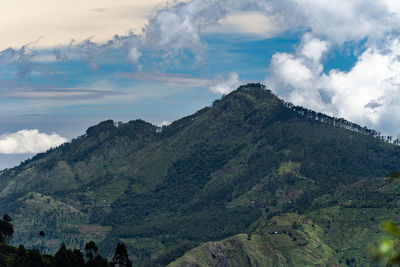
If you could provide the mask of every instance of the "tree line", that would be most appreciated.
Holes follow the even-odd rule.
[[[355,123],[350,122],[343,118],[339,118],[331,116],[318,112],[308,109],[302,106],[298,106],[291,103],[283,100],[277,97],[271,90],[267,89],[265,85],[258,83],[252,83],[238,87],[238,90],[247,91],[255,91],[259,90],[261,91],[265,91],[277,98],[285,107],[303,116],[323,123],[342,128],[365,135],[372,136],[384,141],[391,143],[395,145],[400,146],[400,139],[396,137],[396,139],[391,136],[385,136],[381,133],[375,130],[369,129],[365,126],[363,127]]]
[[[63,242],[59,249],[53,256],[45,254],[43,255],[37,249],[27,250],[21,243],[17,249],[8,245],[14,233],[13,227],[11,223],[12,219],[9,215],[5,214],[0,222],[0,266],[25,267],[29,267],[33,266],[38,267],[132,267],[132,263],[129,258],[125,245],[121,242],[117,244],[113,258],[110,262],[99,254],[97,245],[92,241],[86,243],[84,253],[77,249],[68,249]],[[44,231],[40,231],[39,236],[45,236]]]
[[[392,143],[396,145],[400,145],[400,141],[397,137],[395,140],[392,136],[385,136],[381,133],[371,129],[369,129],[365,126],[363,127],[359,125],[346,120],[342,118],[333,117],[328,115],[305,108],[301,106],[296,106],[289,102],[281,101],[286,107],[294,111],[303,116],[323,123],[342,128],[361,134],[366,135],[372,136],[381,140],[386,141]]]

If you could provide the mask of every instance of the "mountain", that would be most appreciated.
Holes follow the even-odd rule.
[[[194,249],[168,266],[171,266],[257,266],[325,266],[332,264],[338,263],[339,256],[334,250],[325,243],[323,229],[304,217],[293,213],[289,213],[281,216],[277,216],[270,220],[268,224],[251,234],[239,234],[221,241],[209,242]]]
[[[387,186],[384,178],[391,170],[400,169],[400,147],[385,141],[375,132],[343,120],[334,118],[294,106],[281,100],[260,84],[247,84],[196,113],[176,121],[168,126],[158,127],[139,119],[121,124],[109,120],[89,128],[85,134],[59,147],[38,155],[14,168],[0,172],[0,213],[8,213],[12,216],[15,229],[13,244],[23,243],[28,247],[35,247],[49,253],[57,250],[63,241],[70,247],[83,247],[86,241],[93,240],[99,245],[102,255],[111,255],[118,240],[126,244],[132,259],[138,266],[151,265],[179,264],[191,257],[194,263],[200,265],[228,250],[239,257],[229,266],[236,266],[245,259],[256,262],[276,262],[272,255],[282,255],[277,264],[298,263],[299,245],[307,249],[300,257],[306,264],[323,254],[323,258],[333,263],[341,261],[368,262],[365,246],[381,237],[379,223],[388,219],[400,219],[392,207],[397,207],[398,197],[396,191]],[[293,219],[297,225],[289,237],[285,224],[293,225]],[[38,234],[42,229],[46,234],[44,238]],[[293,236],[302,241],[293,241]],[[252,236],[248,241],[247,234]]]
[[[265,215],[249,228],[246,233],[238,234],[221,240],[204,243],[186,253],[168,266],[183,266],[188,267],[201,266],[380,266],[373,262],[370,253],[372,247],[379,247],[380,241],[385,238],[391,238],[382,231],[382,222],[389,221],[400,222],[398,182],[389,185],[385,179],[366,179],[346,187],[340,186],[334,191],[323,195],[314,199],[307,210],[300,215],[292,212],[288,212],[273,216]]]

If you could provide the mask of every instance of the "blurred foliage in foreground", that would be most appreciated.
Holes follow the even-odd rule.
[[[395,223],[391,222],[387,222],[383,224],[383,228],[390,236],[390,237],[383,239],[380,243],[378,247],[372,248],[370,249],[373,257],[374,261],[383,263],[387,266],[400,266],[400,229]],[[400,170],[395,170],[397,171],[393,171],[389,174],[389,178],[390,184],[396,180],[400,179]]]

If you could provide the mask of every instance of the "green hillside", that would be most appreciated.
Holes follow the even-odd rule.
[[[345,188],[339,188],[335,191],[315,199],[309,208],[301,215],[290,212],[271,217],[270,215],[261,218],[248,229],[247,234],[239,234],[220,241],[205,243],[193,249],[177,260],[170,264],[171,266],[314,266],[374,266],[368,247],[377,247],[380,241],[387,236],[381,229],[382,222],[389,220],[399,222],[400,218],[399,206],[400,196],[397,189],[400,185],[398,182],[388,186],[386,179],[372,179],[358,182]]]
[[[382,179],[392,170],[400,168],[400,147],[381,140],[375,133],[345,121],[310,112],[282,101],[259,84],[250,84],[242,87],[192,115],[160,128],[140,120],[117,124],[110,120],[89,128],[85,134],[55,149],[38,155],[15,168],[2,171],[0,177],[0,213],[9,213],[12,217],[16,233],[12,241],[16,245],[21,243],[53,254],[64,241],[68,247],[83,247],[87,241],[94,240],[100,247],[102,255],[111,255],[115,243],[120,240],[126,244],[133,262],[138,266],[167,265],[194,247],[192,252],[173,264],[178,265],[184,261],[200,258],[198,264],[206,264],[209,256],[227,250],[235,252],[229,262],[234,266],[242,264],[244,258],[249,258],[251,262],[281,264],[315,264],[317,257],[332,262],[354,258],[354,262],[365,260],[365,245],[380,234],[379,223],[388,218],[396,219],[397,195],[388,189]],[[271,222],[283,226],[292,220],[292,216],[299,216],[305,222],[292,233],[308,244],[299,249],[297,241],[285,245],[288,238],[274,235],[272,241],[268,235]],[[347,240],[351,232],[361,244]],[[38,236],[40,230],[46,231],[45,239]],[[251,240],[247,240],[247,231],[252,233]],[[283,215],[289,212],[300,215]],[[363,216],[366,208],[369,216]]]
[[[221,241],[213,242],[209,242],[194,249],[176,261],[168,266],[278,266],[324,266],[337,263],[338,256],[336,252],[325,243],[323,229],[304,217],[293,213],[275,217],[260,229],[252,234],[239,234]]]

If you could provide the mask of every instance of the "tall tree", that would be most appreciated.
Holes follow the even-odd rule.
[[[0,220],[0,243],[3,244],[8,244],[11,239],[14,232],[12,224],[10,223],[12,219],[11,218],[9,215],[5,214],[3,217],[3,220]]]
[[[115,253],[113,259],[112,263],[111,261],[111,266],[116,267],[132,267],[132,264],[129,258],[126,247],[125,246],[123,243],[118,243],[116,247]]]
[[[14,266],[17,267],[28,267],[27,262],[26,264],[27,258],[26,260],[27,254],[26,250],[24,246],[25,245],[20,244],[17,251],[17,255],[15,259]]]
[[[83,255],[80,251],[75,249],[76,250],[72,251],[66,248],[65,244],[63,243],[60,248],[56,253],[54,257],[55,265],[55,266],[60,267],[68,267],[72,266],[77,267],[83,267],[85,262],[84,261]]]
[[[94,241],[89,241],[91,242],[86,243],[85,248],[85,255],[87,259],[87,261],[93,260],[97,254],[98,250],[98,248]]]
[[[3,255],[0,254],[0,266],[6,266],[6,262]]]
[[[45,267],[45,265],[41,256],[40,252],[37,250],[30,250],[27,254],[26,261],[25,259],[25,264],[27,264],[27,266],[44,267]]]
[[[97,254],[98,250],[98,248],[94,241],[90,241],[85,245],[85,249],[86,259],[85,267],[109,267],[108,261],[102,257],[103,256]]]

